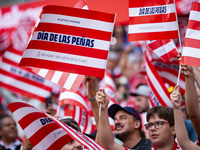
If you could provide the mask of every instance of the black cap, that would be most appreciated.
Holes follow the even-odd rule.
[[[123,110],[132,115],[141,122],[141,117],[140,116],[133,107],[121,107],[121,106],[117,104],[114,104],[110,106],[108,110],[108,113],[111,118],[114,119],[115,114],[120,110]]]

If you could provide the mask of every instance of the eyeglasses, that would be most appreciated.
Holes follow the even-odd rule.
[[[157,121],[153,123],[149,123],[144,125],[146,130],[150,130],[148,129],[152,128],[153,124],[156,129],[162,128],[162,127],[164,123],[171,124],[171,123],[164,121]]]

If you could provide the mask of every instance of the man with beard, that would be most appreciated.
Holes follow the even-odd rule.
[[[15,120],[10,116],[5,114],[0,117],[0,139],[1,137],[0,143],[1,149],[2,149],[19,150],[20,150],[20,148],[22,143],[19,139],[18,141],[18,131],[17,129]]]
[[[109,99],[108,95],[107,95],[103,89],[104,88],[100,88],[99,92],[96,93],[96,97],[97,105],[99,106],[101,102],[101,113],[98,120],[97,132],[97,136],[96,141],[98,142],[104,147],[109,150],[123,150],[129,148],[127,149],[142,150],[150,150],[152,146],[152,143],[147,139],[142,138],[141,135],[141,119],[139,115],[135,110],[134,108],[130,107],[124,107],[124,108],[116,104],[111,105],[108,110]],[[123,146],[120,145],[114,142],[113,136],[108,119],[108,115],[109,113],[110,117],[114,119],[114,132],[115,136],[123,142]]]

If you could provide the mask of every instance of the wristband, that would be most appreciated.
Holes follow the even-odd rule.
[[[89,101],[95,101],[96,99],[96,97],[89,97]]]

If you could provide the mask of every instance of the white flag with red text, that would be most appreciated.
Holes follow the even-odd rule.
[[[165,62],[169,61],[171,58],[175,57],[178,53],[178,51],[175,44],[174,44],[173,40],[154,40],[152,41],[146,41],[149,48],[159,57]]]
[[[189,65],[196,66],[200,67],[200,47],[199,42],[200,44],[200,38],[199,33],[200,35],[200,25],[199,27],[200,21],[200,3],[196,2],[193,2],[192,5],[189,18],[188,24],[187,28],[186,33],[183,50],[182,55],[182,57],[180,63]]]
[[[173,39],[177,39],[178,37],[178,25],[176,17],[176,10],[175,5],[173,0],[152,0],[154,1],[147,0],[137,1],[133,0],[129,0],[129,19],[128,40],[131,41],[137,41],[152,40]]]
[[[110,41],[114,25],[115,15],[99,12],[59,6],[45,6],[43,9],[43,13],[40,22],[33,35],[31,40],[26,49],[21,60],[20,65],[25,66],[30,66],[38,68],[42,68],[61,71],[93,76],[102,77],[104,76],[104,74],[107,62],[107,57],[110,45]]]
[[[28,70],[24,68],[20,67],[18,67],[18,64],[22,56],[22,52],[12,49],[14,48],[9,48],[5,52],[1,61],[0,68],[0,86],[4,87],[12,91],[22,93],[20,94],[25,95],[31,98],[35,98],[45,103],[45,99],[51,95],[52,89],[54,85],[51,81],[47,80]]]
[[[60,149],[69,142],[73,140],[77,141],[86,147],[86,149],[97,150],[102,150],[106,149],[104,148],[94,141],[81,133],[77,131],[66,125],[58,120],[54,119],[52,116],[48,115],[34,107],[28,104],[21,102],[13,102],[15,103],[10,103],[8,106],[11,111],[16,119],[17,120],[24,131],[24,132],[34,148],[37,150],[51,150]]]

